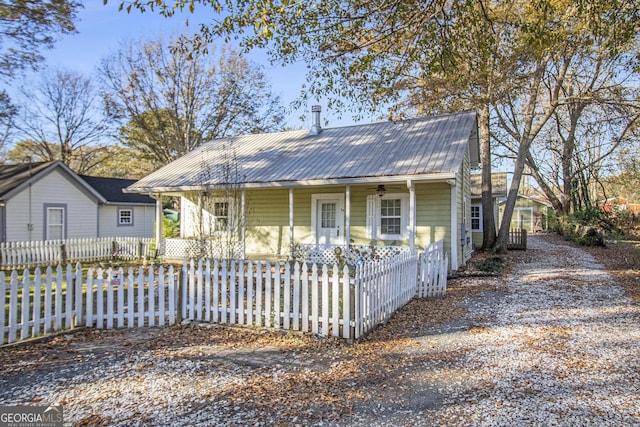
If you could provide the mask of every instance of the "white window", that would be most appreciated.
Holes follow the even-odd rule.
[[[381,199],[380,222],[380,233],[383,235],[402,235],[402,199]]]
[[[368,237],[372,239],[393,240],[405,240],[409,238],[408,226],[409,220],[409,195],[404,193],[397,193],[393,194],[386,194],[381,197],[377,195],[369,195],[367,201],[367,231]]]
[[[214,232],[224,232],[228,231],[229,227],[229,203],[225,201],[214,201]]]
[[[475,205],[471,205],[471,230],[474,231],[481,231],[483,230],[482,225],[482,210],[481,205],[473,204]]]
[[[118,212],[118,225],[121,226],[126,226],[133,225],[133,209],[119,209]]]
[[[65,207],[61,206],[45,206],[46,213],[45,240],[61,240],[65,238]]]

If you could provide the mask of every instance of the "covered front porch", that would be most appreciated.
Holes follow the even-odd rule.
[[[283,261],[298,261],[310,263],[355,265],[359,261],[380,260],[405,252],[414,253],[435,241],[443,240],[457,242],[458,189],[450,175],[431,179],[364,180],[342,184],[334,182],[317,186],[293,185],[289,187],[245,188],[232,192],[221,190],[203,190],[155,195],[160,210],[164,196],[179,196],[181,200],[181,234],[179,238],[163,238],[161,228],[155,230],[159,257],[174,260],[206,258]],[[451,259],[453,268],[457,268],[457,259]],[[452,258],[456,258],[456,251],[451,251]]]

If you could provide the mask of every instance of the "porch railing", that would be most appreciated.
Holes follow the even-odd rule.
[[[162,256],[167,259],[201,259],[205,258],[226,259],[244,259],[244,243],[239,241],[237,242],[230,242],[211,239],[187,239],[170,238],[164,239],[161,251]]]
[[[410,252],[410,248],[402,246],[384,246],[362,245],[350,245],[348,248],[344,245],[327,245],[305,244],[295,244],[293,250],[293,257],[296,261],[331,265],[343,263],[349,265],[356,265],[359,260],[366,262],[382,260],[397,256],[398,255]]]

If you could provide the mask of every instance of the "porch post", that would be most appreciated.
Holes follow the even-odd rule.
[[[345,229],[344,233],[345,241],[345,251],[349,249],[351,240],[350,235],[350,220],[351,212],[350,189],[350,185],[347,185],[345,195],[346,198],[345,203]]]
[[[241,195],[241,240],[243,247],[243,253],[246,248],[244,248],[245,240],[246,227],[245,206],[245,190],[242,190]]]
[[[289,221],[290,243],[290,256],[293,260],[294,254],[294,246],[295,242],[294,237],[294,190],[292,186],[289,190]]]
[[[160,193],[155,196],[156,204],[156,219],[155,221],[156,225],[155,230],[156,248],[156,256],[161,255],[162,246],[163,246],[162,241],[163,237],[162,233],[163,211],[162,198],[162,194]]]
[[[415,187],[413,181],[409,180],[408,179],[407,184],[410,193],[410,197],[409,218],[409,239],[410,249],[413,254],[415,251],[416,225],[416,200]]]
[[[457,226],[458,228],[457,215],[457,187],[454,181],[451,185],[451,228],[451,258],[450,256],[452,270],[457,270],[458,266],[458,233]]]

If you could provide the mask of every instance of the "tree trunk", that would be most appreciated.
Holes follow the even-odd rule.
[[[536,106],[540,87],[543,74],[545,70],[546,60],[540,60],[537,65],[534,74],[529,99],[524,117],[524,128],[519,138],[518,153],[514,169],[514,173],[511,185],[509,189],[501,224],[500,226],[494,251],[497,254],[506,254],[511,220],[514,211],[522,176],[527,158],[530,154],[529,150],[535,136],[554,111],[549,112],[541,121],[535,130],[533,125],[536,113]]]
[[[493,205],[491,174],[492,176],[490,141],[490,116],[489,105],[485,104],[481,109],[479,113],[479,129],[482,175],[482,207],[483,229],[483,236],[482,249],[485,250],[493,248],[496,242],[496,230]]]

